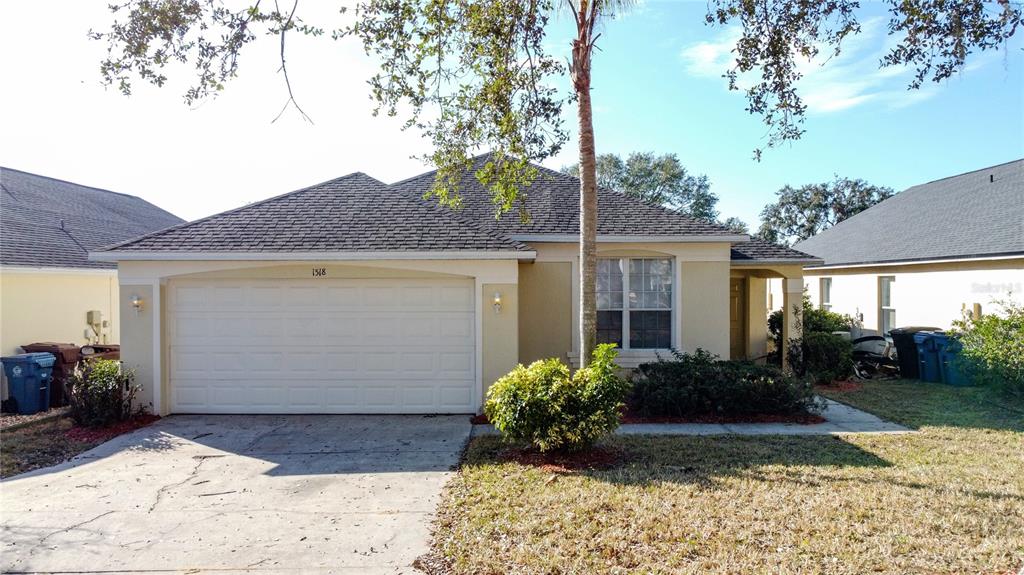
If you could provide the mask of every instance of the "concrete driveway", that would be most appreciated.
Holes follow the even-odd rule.
[[[0,567],[5,572],[203,572],[408,573],[415,558],[428,550],[430,523],[443,486],[472,430],[467,416],[172,416],[140,431],[113,440],[62,465],[19,476],[0,483]]]

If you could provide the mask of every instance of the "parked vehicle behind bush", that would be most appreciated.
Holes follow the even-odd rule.
[[[616,374],[614,360],[618,352],[612,344],[598,345],[590,365],[571,375],[568,367],[558,359],[541,360],[526,366],[520,365],[496,382],[488,391],[484,414],[507,439],[527,442],[541,451],[562,450],[574,451],[586,448],[618,427],[622,408],[630,386]]]
[[[975,383],[998,386],[1008,392],[1024,397],[1024,306],[1012,301],[1000,301],[995,304],[1002,309],[1000,313],[983,315],[977,319],[967,315],[963,320],[954,321],[954,332],[962,345],[960,356],[968,374]]]
[[[119,361],[99,359],[84,361],[67,380],[71,417],[80,425],[88,427],[101,427],[131,418],[133,414],[133,402],[139,388],[134,382],[135,375],[132,370],[123,369]]]
[[[630,378],[633,388],[628,401],[631,411],[643,417],[683,417],[709,415],[732,416],[765,415],[797,415],[820,410],[821,406],[808,383],[787,375],[777,368],[744,361],[723,361],[702,349],[690,354],[673,351],[674,359],[641,364]]]

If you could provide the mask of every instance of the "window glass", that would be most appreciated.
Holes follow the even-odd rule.
[[[831,296],[832,278],[822,278],[820,285],[820,308],[827,311],[831,309]]]
[[[672,347],[672,291],[673,275],[671,259],[663,258],[602,258],[597,261],[597,339],[599,343],[613,343],[622,347],[638,349],[662,349]]]
[[[896,326],[896,311],[893,305],[892,295],[893,285],[896,279],[892,276],[881,276],[879,279],[879,317],[880,329],[884,335]]]

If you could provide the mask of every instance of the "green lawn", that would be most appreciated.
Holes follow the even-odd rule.
[[[604,445],[629,453],[626,463],[604,470],[555,475],[540,468],[502,460],[500,440],[490,436],[472,441],[463,466],[445,494],[435,534],[435,551],[457,573],[953,573],[1015,574],[1024,564],[1024,407],[979,389],[958,389],[915,382],[868,383],[862,390],[827,395],[920,430],[919,434],[828,437],[616,437]]]

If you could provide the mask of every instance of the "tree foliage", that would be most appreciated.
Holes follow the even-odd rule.
[[[715,208],[719,198],[710,190],[711,186],[707,176],[692,174],[683,166],[675,153],[657,155],[652,152],[632,152],[625,160],[617,154],[598,154],[596,160],[598,185],[604,188],[615,190],[652,204],[664,206],[699,219],[714,221],[719,216]],[[579,177],[579,163],[563,168],[563,172]]]
[[[859,0],[784,0],[769,2],[746,0],[710,0],[706,23],[724,27],[740,24],[741,35],[735,46],[733,66],[724,74],[731,90],[742,90],[746,95],[748,112],[760,116],[768,128],[767,147],[801,138],[806,108],[797,88],[802,75],[800,64],[840,54],[844,39],[862,31],[855,12],[860,6]],[[916,70],[909,89],[919,89],[926,80],[941,82],[962,70],[970,53],[1000,48],[1022,24],[1022,4],[1008,0],[887,0],[890,16],[887,26],[893,45],[879,63],[880,67],[908,67]],[[763,151],[757,148],[753,156],[760,160]]]
[[[777,191],[777,201],[768,205],[761,212],[761,226],[757,235],[767,241],[789,245],[794,242],[806,239],[892,196],[894,192],[891,188],[872,185],[863,180],[836,177],[832,182],[805,185],[797,188],[787,185]]]

